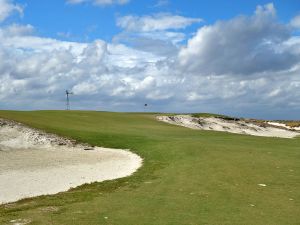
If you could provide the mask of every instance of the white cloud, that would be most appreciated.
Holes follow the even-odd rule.
[[[182,48],[179,54],[179,60],[182,67],[188,71],[200,74],[239,74],[246,75],[264,72],[269,72],[271,73],[275,71],[286,70],[290,68],[297,63],[299,63],[299,55],[294,53],[284,44],[289,41],[291,34],[288,26],[277,22],[275,10],[272,4],[263,6],[258,6],[254,15],[250,17],[242,16],[237,17],[228,21],[220,21],[212,25],[205,26],[199,29],[195,36],[190,39],[186,47]]]
[[[160,43],[158,39],[166,43],[175,38],[180,39],[177,32],[155,28],[156,30],[137,32],[142,38],[148,38],[148,41],[140,42],[140,47],[97,40],[89,43],[68,42],[50,38],[43,38],[36,35],[32,26],[14,24],[0,28],[0,94],[1,108],[33,109],[64,108],[64,89],[74,90],[70,106],[75,109],[90,109],[134,111],[143,110],[144,103],[148,103],[150,111],[175,111],[179,112],[208,111],[219,113],[231,113],[237,115],[266,117],[271,115],[291,118],[299,116],[300,104],[298,100],[300,96],[300,38],[291,34],[289,24],[283,24],[277,21],[275,8],[271,5],[258,7],[251,17],[240,16],[227,21],[222,21],[203,27],[183,46],[172,47],[170,51],[149,51],[154,47],[167,49],[165,44]]]
[[[82,83],[77,84],[72,88],[73,92],[77,94],[78,95],[90,95],[97,94],[99,90],[99,86],[93,83],[86,82],[82,82]]]
[[[180,32],[160,31],[153,32],[146,32],[138,33],[124,32],[119,34],[114,37],[113,42],[116,43],[123,43],[133,48],[143,51],[147,52],[151,52],[157,55],[169,56],[173,56],[177,54],[178,50],[178,46],[184,41],[186,37],[184,33]]]
[[[72,4],[78,4],[90,1],[88,0],[67,0],[67,3]]]
[[[162,7],[166,6],[170,4],[169,0],[158,0],[156,4],[155,3],[154,7]]]
[[[190,18],[177,15],[167,14],[160,13],[160,14],[141,16],[140,17],[131,15],[126,16],[117,18],[117,25],[123,29],[124,31],[114,37],[114,41],[127,44],[134,48],[144,51],[151,52],[158,55],[169,55],[169,56],[177,54],[178,48],[181,44],[186,38],[186,34],[182,30],[194,23],[198,23],[203,20],[196,18]]]
[[[34,32],[34,28],[33,26],[29,24],[25,25],[15,24],[14,24],[7,26],[0,30],[0,34],[2,37],[5,36],[9,37],[16,36],[22,36],[32,34]]]
[[[300,15],[295,16],[291,21],[290,24],[292,27],[300,29]]]
[[[126,4],[130,2],[130,0],[67,0],[67,3],[72,4],[78,4],[91,2],[92,4],[101,6],[105,6],[117,4],[118,5],[122,5]]]
[[[0,34],[1,46],[7,48],[12,49],[27,50],[30,52],[38,52],[58,50],[62,49],[66,49],[72,52],[80,53],[88,45],[85,43],[70,42],[62,41],[50,38],[44,38],[37,36],[33,35],[34,27],[30,25],[23,25],[13,24],[6,27],[0,28]]]
[[[174,29],[174,30],[178,29],[182,29],[193,24],[194,23],[198,23],[202,21],[202,19],[198,18],[190,18],[177,15],[168,14],[164,14],[160,13],[161,14],[156,14],[148,16],[138,16],[128,15],[123,17],[119,17],[117,21],[117,25],[122,28],[129,31],[149,32],[152,31],[160,31]]]
[[[15,4],[10,0],[0,0],[0,22],[3,22],[5,20],[14,13],[16,12],[22,15],[23,13],[23,8],[19,4]]]
[[[271,18],[276,17],[276,10],[273,3],[270,3],[266,4],[262,6],[263,5],[258,5],[256,8],[255,12],[255,16],[260,17],[267,17]]]

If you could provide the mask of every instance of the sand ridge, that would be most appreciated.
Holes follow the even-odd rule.
[[[300,133],[295,131],[290,130],[281,128],[266,124],[265,126],[261,126],[257,124],[250,122],[242,120],[228,120],[220,118],[210,117],[194,117],[190,115],[177,115],[173,116],[157,116],[157,120],[176,125],[187,127],[193,129],[207,130],[220,131],[240,134],[244,134],[258,136],[273,137],[288,138],[292,138],[300,135]]]
[[[74,140],[64,138],[28,127],[16,122],[0,119],[0,204],[12,202],[25,198],[57,193],[68,190],[86,183],[97,182],[125,177],[130,175],[136,171],[142,164],[142,159],[137,155],[127,150],[92,147],[85,144],[76,144]]]
[[[267,123],[270,125],[278,127],[282,127],[290,130],[300,131],[300,127],[292,127],[287,125],[283,123],[268,121]]]

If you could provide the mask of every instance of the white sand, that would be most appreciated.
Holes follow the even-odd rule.
[[[88,183],[114,179],[128,176],[135,172],[142,164],[142,159],[137,155],[126,150],[115,149],[111,149],[96,147],[92,150],[83,150],[91,147],[84,145],[76,145],[70,140],[36,130],[11,122],[0,120],[0,204],[13,202],[24,198],[57,193]]]
[[[299,132],[291,131],[284,129],[279,128],[266,125],[267,126],[260,126],[256,124],[248,122],[241,120],[237,121],[231,120],[226,120],[219,118],[212,118],[214,117],[206,118],[202,117],[198,118],[187,115],[177,115],[175,116],[158,116],[157,119],[161,121],[176,125],[187,127],[193,129],[208,130],[221,131],[233,133],[252,135],[258,136],[275,137],[287,138],[291,138],[295,137],[300,134]]]
[[[300,131],[300,127],[291,127],[283,123],[276,122],[272,122],[268,121],[267,124],[274,126],[286,128],[286,129]]]

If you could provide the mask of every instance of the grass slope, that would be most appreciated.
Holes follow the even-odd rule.
[[[287,139],[258,137],[216,132],[193,130],[156,121],[155,115],[149,114],[70,111],[46,111],[26,112],[0,111],[0,117],[13,119],[47,131],[74,138],[80,141],[104,147],[127,148],[137,153],[144,158],[144,166],[131,177],[83,186],[70,191],[52,196],[45,196],[20,201],[16,203],[0,206],[0,224],[12,224],[8,221],[16,219],[25,219],[33,221],[29,224],[70,224],[74,225],[111,224],[133,225],[140,224],[158,225],[191,224],[229,225],[240,224],[246,225],[299,224],[300,218],[300,139]],[[260,188],[260,182],[268,185]]]

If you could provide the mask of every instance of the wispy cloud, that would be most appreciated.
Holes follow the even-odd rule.
[[[292,20],[291,19],[290,25],[294,28],[300,29],[300,15],[295,16]]]
[[[170,3],[170,1],[168,0],[158,0],[156,4],[153,6],[156,8],[168,6]]]
[[[126,4],[130,2],[130,0],[67,0],[67,3],[72,4],[90,3],[91,3],[95,5],[103,6],[114,5],[114,4],[118,5],[122,5]]]
[[[183,29],[193,24],[194,23],[198,23],[202,21],[202,19],[200,18],[193,18],[185,17],[177,15],[161,13],[158,14],[142,16],[126,15],[128,16],[119,17],[117,20],[117,25],[122,28],[129,31],[137,31],[144,32],[155,31],[168,30],[172,29],[174,30]]]
[[[0,22],[3,22],[5,20],[14,13],[18,13],[22,15],[23,13],[23,7],[21,5],[13,3],[13,1],[9,0],[0,0]]]

